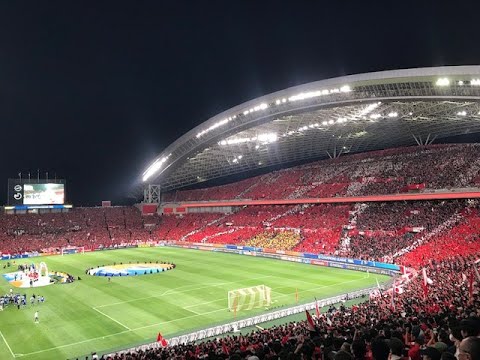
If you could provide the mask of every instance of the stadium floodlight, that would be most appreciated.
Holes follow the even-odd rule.
[[[280,105],[281,103],[281,101],[282,100],[278,99],[275,101],[276,105]]]
[[[381,102],[376,102],[378,103],[373,103],[368,105],[357,114],[357,117],[361,117],[365,116],[374,110],[380,105],[381,105]]]
[[[329,120],[328,124],[329,123],[330,124],[334,124],[334,120],[333,119]]]
[[[255,147],[255,149],[259,149],[260,145],[259,147],[258,143]]]
[[[377,119],[381,117],[381,115],[379,114],[374,114],[370,115],[370,118],[373,119]]]
[[[456,114],[459,116],[466,116],[467,114],[465,110],[461,111],[460,111]]]
[[[147,168],[147,170],[143,173],[143,177],[142,179],[144,182],[148,180],[153,174],[157,172],[168,159],[171,155],[170,153],[168,156],[164,156],[163,158],[155,160],[155,162]]]
[[[276,133],[266,133],[264,134],[259,134],[257,137],[260,142],[266,142],[268,143],[277,141],[278,137]]]
[[[460,80],[459,82],[458,80],[458,85],[461,86],[465,85],[464,84],[464,82]]]
[[[450,83],[449,79],[447,78],[439,78],[436,82],[436,86],[448,86]]]
[[[344,93],[352,91],[349,85],[345,85],[340,88],[340,92],[344,92]]]
[[[323,125],[325,126],[329,124],[328,123],[327,121],[323,121],[322,124]]]
[[[388,117],[393,118],[398,116],[398,113],[396,112],[390,112],[388,115]]]
[[[228,145],[234,145],[251,142],[259,141],[264,143],[268,143],[277,141],[278,137],[276,133],[263,133],[265,134],[260,134],[257,136],[252,137],[236,138],[230,138],[226,140],[221,140],[218,144],[223,146]]]
[[[474,86],[479,86],[480,84],[480,79],[472,79],[470,82],[471,85]]]
[[[226,124],[230,121],[231,121],[231,118],[227,118],[220,121],[213,124],[213,125],[206,129],[198,133],[197,133],[196,137],[199,138],[205,134],[217,128]]]

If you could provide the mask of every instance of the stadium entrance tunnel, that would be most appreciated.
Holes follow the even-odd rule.
[[[127,264],[119,263],[121,264],[116,264],[104,266],[99,266],[96,268],[91,268],[86,270],[86,274],[94,276],[103,276],[107,277],[120,276],[136,276],[154,274],[162,273],[163,272],[174,269],[177,265],[170,263],[131,263]]]

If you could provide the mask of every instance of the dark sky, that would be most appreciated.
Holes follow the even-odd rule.
[[[19,172],[36,174],[37,168],[67,179],[69,202],[77,206],[99,204],[101,200],[123,201],[130,187],[154,156],[185,132],[212,116],[249,99],[291,86],[341,75],[389,69],[425,66],[480,64],[478,8],[438,1],[422,2],[314,1],[165,1],[15,1],[0,3],[0,119],[1,123],[0,182],[4,184],[0,193],[1,204],[6,202],[7,178],[16,176]]]

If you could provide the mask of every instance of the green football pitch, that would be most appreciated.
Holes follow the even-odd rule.
[[[16,264],[45,261],[50,271],[63,271],[83,279],[70,284],[56,284],[40,288],[14,289],[17,293],[26,294],[28,300],[32,294],[45,296],[46,301],[42,304],[29,305],[19,310],[12,304],[0,312],[0,358],[47,359],[63,359],[80,357],[93,352],[112,351],[154,341],[160,331],[166,338],[213,325],[233,321],[235,315],[227,310],[227,294],[229,290],[264,284],[272,289],[272,307],[295,305],[297,292],[299,303],[311,301],[375,285],[377,278],[380,283],[386,281],[386,276],[309,265],[255,257],[164,247],[108,251],[62,256],[55,256],[18,260]],[[87,268],[118,263],[155,262],[160,260],[175,263],[177,268],[162,273],[125,277],[113,277],[110,283],[105,277],[88,276],[84,273]],[[237,319],[257,314],[266,309],[243,310],[237,313]],[[12,287],[2,276],[0,280],[0,294],[7,294]],[[16,268],[2,269],[7,261],[0,261],[1,273],[13,272]],[[40,323],[34,324],[34,312],[39,311]]]

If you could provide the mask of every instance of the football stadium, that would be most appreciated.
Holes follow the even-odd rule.
[[[480,133],[480,66],[452,66],[374,72],[327,79],[281,90],[241,104],[210,118],[184,134],[154,158],[141,174],[133,174],[140,199],[134,206],[116,206],[107,200],[97,207],[78,207],[68,202],[67,179],[21,177],[8,180],[8,202],[0,216],[0,354],[2,359],[196,359],[383,359],[417,358],[422,350],[432,360],[458,348],[461,341],[472,360],[480,330],[479,266],[480,258],[480,144],[444,141],[458,135]]]

